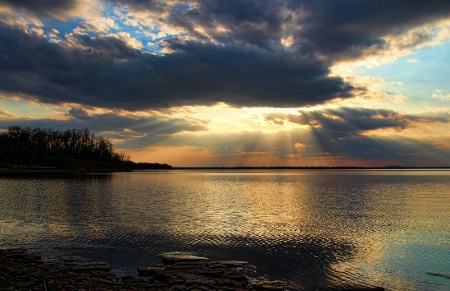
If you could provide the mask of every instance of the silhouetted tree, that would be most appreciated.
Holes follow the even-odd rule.
[[[5,164],[14,164],[19,166],[23,165],[30,166],[34,165],[49,166],[55,166],[60,164],[62,158],[68,158],[82,160],[89,160],[103,162],[109,165],[113,165],[118,168],[122,167],[130,159],[123,154],[115,153],[112,144],[109,139],[102,137],[97,137],[87,129],[81,130],[74,129],[61,132],[50,129],[44,130],[38,128],[32,129],[28,127],[22,128],[18,126],[10,126],[8,131],[0,134],[0,163]]]
[[[0,164],[10,164],[18,166],[35,166],[66,167],[65,163],[69,160],[90,161],[94,161],[110,169],[123,170],[125,169],[130,170],[135,169],[139,170],[152,169],[170,169],[172,168],[169,164],[149,163],[133,163],[130,158],[122,153],[116,153],[110,140],[101,136],[97,137],[87,129],[80,130],[74,129],[62,131],[57,131],[50,129],[45,130],[38,128],[32,129],[28,127],[10,126],[7,132],[0,133]]]

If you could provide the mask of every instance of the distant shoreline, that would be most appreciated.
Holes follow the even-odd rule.
[[[297,170],[295,169],[304,170],[450,170],[450,166],[446,167],[402,167],[398,166],[394,167],[389,166],[387,167],[365,167],[347,166],[337,167],[317,166],[308,166],[302,167],[292,166],[276,166],[270,167],[260,166],[252,167],[248,166],[238,167],[177,167],[175,166],[171,169],[176,170],[254,170],[264,169],[271,170]]]
[[[0,167],[0,173],[27,173],[70,174],[97,173],[101,174],[105,173],[126,172],[166,171],[177,170],[250,170],[398,170],[402,171],[425,170],[443,170],[445,171],[450,170],[450,167],[324,167],[320,166],[316,167],[283,167],[278,167],[173,167],[170,169],[159,169],[157,168],[153,169],[131,170],[112,170],[108,169],[91,171],[82,169],[62,169],[50,167]]]

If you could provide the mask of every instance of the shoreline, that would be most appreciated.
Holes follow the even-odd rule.
[[[150,169],[124,170],[104,169],[95,170],[79,169],[65,169],[50,167],[30,166],[32,167],[0,167],[0,174],[34,174],[32,173],[41,174],[100,174],[120,172],[132,172],[175,171],[185,171],[194,170],[199,171],[216,170],[225,171],[248,170],[359,170],[363,171],[368,170],[377,170],[400,171],[416,171],[420,170],[433,171],[450,171],[450,167],[401,167],[397,168],[383,167],[174,167],[170,169],[158,169],[160,168]]]
[[[247,277],[241,272],[248,263],[241,261],[226,261],[206,262],[207,258],[195,256],[183,253],[169,253],[161,255],[161,263],[156,265],[137,268],[137,276],[120,276],[111,265],[105,262],[94,262],[77,259],[66,258],[43,261],[41,255],[31,253],[24,249],[7,249],[0,251],[0,290],[198,290],[286,290],[286,284],[281,281],[260,280]]]
[[[119,290],[168,290],[172,291],[179,290],[203,291],[210,290],[238,290],[242,291],[249,290],[296,290],[289,288],[287,282],[262,278],[252,278],[247,276],[242,272],[249,263],[244,261],[217,261],[209,262],[207,258],[184,253],[173,252],[159,255],[161,263],[148,267],[138,267],[136,276],[120,276],[111,265],[105,262],[95,262],[69,258],[69,257],[44,261],[40,254],[34,254],[25,249],[0,249],[0,290]],[[339,289],[343,291],[385,291],[382,287],[355,287]]]

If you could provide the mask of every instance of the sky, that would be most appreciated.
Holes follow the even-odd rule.
[[[87,128],[96,134],[110,139],[116,151],[124,153],[136,162],[167,163],[173,166],[217,167],[256,166],[348,166],[379,167],[391,165],[410,166],[450,166],[450,14],[450,0],[413,1],[407,0],[197,0],[189,1],[167,0],[0,0],[0,131],[16,126],[59,130]]]

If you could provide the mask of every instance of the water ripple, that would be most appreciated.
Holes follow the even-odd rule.
[[[37,248],[58,255],[67,253],[96,260],[105,260],[133,274],[137,266],[149,265],[158,261],[156,254],[169,251],[184,251],[206,256],[212,259],[234,259],[247,260],[256,267],[252,271],[255,276],[267,275],[275,279],[286,279],[294,289],[309,290],[347,287],[356,284],[364,286],[383,286],[392,290],[409,290],[413,289],[442,290],[450,289],[449,281],[446,277],[432,274],[447,274],[450,267],[450,197],[449,172],[430,173],[389,171],[283,171],[217,172],[173,171],[145,173],[117,173],[110,175],[4,177],[0,178],[0,247],[23,246]]]

